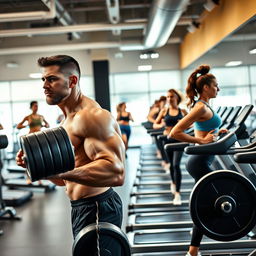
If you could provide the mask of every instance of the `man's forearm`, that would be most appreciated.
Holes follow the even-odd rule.
[[[115,186],[119,186],[123,184],[124,178],[124,169],[123,164],[119,161],[113,162],[103,159],[97,160],[82,166],[78,167],[71,171],[66,172],[58,175],[59,178],[89,186],[100,187]]]

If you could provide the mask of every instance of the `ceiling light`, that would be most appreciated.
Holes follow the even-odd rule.
[[[144,46],[139,44],[126,44],[128,45],[124,45],[120,46],[119,50],[120,49],[122,51],[130,51],[143,50],[144,48]]]
[[[122,52],[118,52],[114,54],[114,55],[116,59],[120,59],[123,58],[123,53]]]
[[[152,59],[156,59],[159,58],[159,53],[151,53],[150,56]]]
[[[149,55],[145,53],[141,53],[143,54],[140,54],[140,59],[148,59],[149,57]]]
[[[140,54],[140,59],[148,59],[152,58],[150,59],[155,59],[159,58],[159,53],[152,51],[146,51],[148,52],[144,52]]]
[[[9,68],[18,68],[19,66],[19,64],[15,62],[8,62],[7,64],[6,62],[6,67]]]
[[[248,52],[251,54],[256,54],[256,48],[255,48],[251,50]]]
[[[140,65],[142,66],[138,66],[138,71],[148,71],[152,70],[152,65]]]
[[[35,79],[42,78],[42,73],[31,73],[30,72],[29,77]]]
[[[229,61],[231,62],[228,62],[224,65],[227,66],[237,66],[242,64],[242,61]]]

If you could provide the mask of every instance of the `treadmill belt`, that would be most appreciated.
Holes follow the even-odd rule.
[[[167,172],[163,169],[158,169],[160,170],[154,170],[150,171],[152,170],[142,171],[144,170],[140,171],[141,175],[153,175],[164,174]]]
[[[139,169],[139,170],[144,171],[161,171],[161,170],[165,171],[162,167],[158,166],[160,167],[154,167],[156,166],[153,167],[149,166],[151,167],[146,166],[148,167],[145,166],[140,168]]]
[[[168,213],[156,215],[151,215],[147,216],[143,215],[136,216],[135,224],[144,224],[161,223],[168,222],[187,221],[191,221],[190,213],[188,212],[178,212],[176,213]]]
[[[166,194],[162,195],[163,194],[157,195],[153,195],[147,196],[149,195],[144,195],[140,196],[140,195],[136,197],[136,203],[140,203],[138,204],[145,203],[152,203],[152,204],[156,202],[166,202],[171,201],[173,200],[173,196],[170,192],[170,194]],[[190,195],[190,194],[185,193],[187,194],[181,194],[182,201],[183,200],[188,200]]]
[[[163,172],[161,173],[162,175],[158,175],[160,174],[159,172],[155,172],[145,173],[143,172],[141,176],[138,176],[138,178],[141,182],[156,181],[154,182],[161,181],[170,180],[171,183],[171,178],[169,174],[168,172],[166,175],[163,175],[166,172]],[[187,174],[182,174],[182,178],[185,180],[186,179],[191,179],[191,176]],[[149,175],[151,176],[148,176]]]
[[[142,244],[140,245],[146,244],[144,245],[151,244],[155,244],[174,243],[179,243],[190,242],[191,239],[190,230],[186,230],[188,231],[168,231],[164,232],[142,233],[135,233],[134,238],[134,244]],[[208,242],[213,241],[215,240],[210,239],[205,236],[203,236],[203,242]],[[244,237],[236,241],[248,240],[248,237]]]
[[[165,184],[161,185],[138,185],[137,188],[137,192],[149,192],[165,190],[170,190],[170,184]],[[193,184],[182,184],[181,186],[181,190],[184,189],[191,189],[192,192]]]
[[[155,182],[159,181],[161,181],[170,180],[171,182],[171,179],[169,175],[163,176],[156,176],[158,175],[151,177],[139,177],[139,179],[141,182],[152,181],[157,181]]]
[[[188,231],[169,231],[157,233],[158,232],[148,233],[136,233],[134,237],[134,244],[156,244],[154,243],[160,244],[173,242],[178,242],[183,243],[181,242],[186,242],[190,241],[191,237],[189,229]]]

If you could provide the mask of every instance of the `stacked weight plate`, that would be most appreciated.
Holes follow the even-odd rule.
[[[27,171],[28,175],[32,181],[34,181],[68,171],[73,169],[75,165],[74,154],[73,147],[71,143],[67,133],[63,127],[60,127],[52,129],[33,133],[20,137],[20,142],[22,149],[24,153],[24,159],[27,166]]]

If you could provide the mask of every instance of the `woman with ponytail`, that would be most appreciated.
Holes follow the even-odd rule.
[[[221,118],[214,111],[209,104],[210,99],[215,98],[219,90],[218,84],[215,76],[209,73],[210,67],[207,65],[201,65],[191,74],[188,80],[188,84],[186,90],[186,94],[189,100],[188,105],[192,110],[182,119],[177,124],[172,130],[169,136],[180,141],[199,144],[206,144],[214,141],[219,133],[228,132],[225,129],[219,130],[221,123]],[[210,167],[214,159],[214,155],[204,156],[206,155],[193,155],[189,157],[186,166],[187,170],[196,182],[202,177],[212,171],[211,167]],[[199,255],[198,253],[203,234],[199,228],[194,225],[192,235],[189,251],[186,256],[195,256]],[[185,130],[189,128],[194,123],[194,136],[185,133]]]

